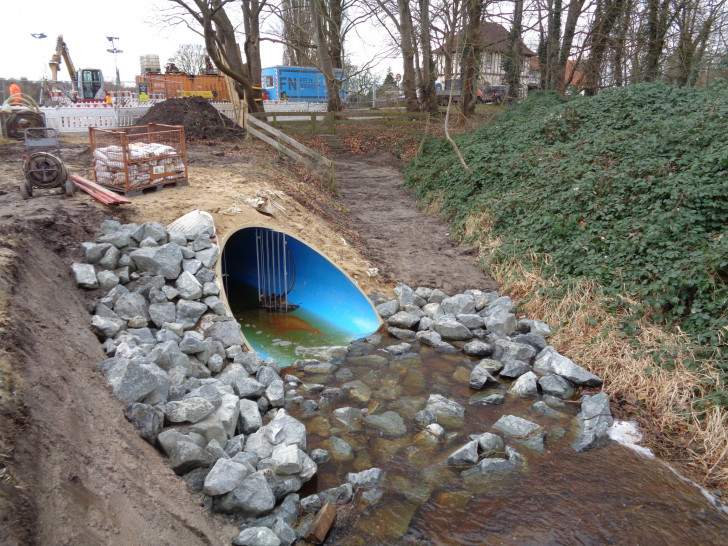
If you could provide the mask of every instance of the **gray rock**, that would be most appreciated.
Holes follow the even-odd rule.
[[[549,346],[538,354],[533,367],[534,371],[542,375],[547,375],[556,374],[566,378],[574,384],[578,386],[597,387],[602,385],[602,381],[600,378],[577,365],[573,361],[561,355],[551,346]]]
[[[561,399],[570,399],[574,394],[574,388],[568,380],[559,375],[546,375],[548,376],[541,377],[538,382],[544,395],[549,395]]]
[[[416,336],[416,340],[425,345],[436,347],[441,346],[443,343],[442,337],[438,332],[427,330],[429,331],[423,331],[417,332]]]
[[[272,421],[258,430],[247,438],[246,445],[246,451],[253,453],[260,459],[269,457],[275,447],[280,444],[288,445],[293,444],[297,445],[300,449],[305,450],[306,446],[306,432],[305,425],[287,414],[285,410],[279,409],[276,415]]]
[[[204,285],[206,283],[211,282],[215,279],[216,275],[215,271],[206,267],[202,267],[195,275],[199,282]]]
[[[262,425],[262,418],[257,403],[251,400],[245,399],[241,399],[239,402],[239,430],[245,434],[250,434],[258,430]]]
[[[470,438],[477,441],[480,450],[485,453],[499,452],[504,449],[504,443],[502,438],[498,435],[487,432]]]
[[[89,264],[94,264],[100,261],[108,250],[112,245],[109,243],[101,243],[85,242],[80,245],[85,259]]]
[[[119,278],[112,271],[99,271],[96,276],[99,286],[103,290],[109,290],[119,284]]]
[[[129,233],[121,230],[99,236],[97,240],[100,243],[108,243],[114,246],[119,249],[126,247],[130,245],[131,240]]]
[[[114,312],[121,318],[127,321],[139,316],[149,320],[148,305],[144,296],[138,293],[132,292],[120,296],[114,305]]]
[[[253,378],[245,377],[234,382],[233,385],[236,393],[242,398],[254,398],[256,399],[262,396],[265,392],[266,387]]]
[[[532,435],[542,431],[542,427],[537,424],[514,415],[503,415],[493,426],[494,429],[512,438],[527,438]]]
[[[107,270],[112,270],[117,268],[119,260],[121,254],[118,248],[112,245],[106,252],[103,257],[98,262],[100,266]]]
[[[384,481],[386,473],[381,468],[372,468],[356,473],[348,473],[346,476],[346,481],[356,488],[373,488],[381,486]]]
[[[331,456],[338,461],[350,460],[354,458],[353,450],[350,444],[344,440],[336,436],[331,436],[329,442]]]
[[[453,318],[447,317],[447,315],[433,322],[432,329],[439,334],[445,339],[458,340],[469,340],[473,338],[473,334],[468,328]]]
[[[202,296],[202,285],[189,271],[185,271],[176,279],[175,286],[178,291],[181,298],[191,300],[199,300]]]
[[[313,494],[300,500],[300,506],[303,513],[315,513],[321,508],[322,504],[321,498],[317,494]]]
[[[165,453],[169,458],[171,468],[179,475],[184,474],[196,468],[209,466],[213,463],[213,459],[211,455],[191,437],[180,433],[173,429],[167,429],[159,434],[157,438],[160,445]]]
[[[520,360],[512,360],[504,362],[504,366],[500,373],[500,377],[511,379],[515,379],[523,375],[531,370],[531,366]]]
[[[335,504],[345,504],[351,501],[353,494],[353,487],[349,482],[338,487],[325,490],[317,494],[323,503],[328,502]]]
[[[141,358],[137,358],[129,360],[125,360],[107,371],[106,378],[112,389],[114,395],[121,403],[146,402],[152,404],[163,402],[166,398],[169,387],[169,380],[165,372],[149,360]]]
[[[147,222],[142,225],[143,231],[142,238],[145,239],[150,238],[159,244],[163,244],[167,242],[168,238],[167,232],[164,227],[160,224],[156,222]]]
[[[185,329],[193,329],[202,315],[207,311],[207,306],[203,303],[182,299],[177,302],[177,309],[176,322],[181,323]]]
[[[79,287],[90,289],[94,289],[99,287],[99,282],[98,282],[94,266],[90,264],[76,263],[71,264],[71,270],[74,276],[75,281]]]
[[[398,299],[401,308],[408,304],[412,304],[421,307],[426,303],[426,300],[419,296],[412,288],[405,284],[401,283],[393,290]]]
[[[488,315],[497,312],[502,309],[508,312],[512,312],[515,307],[515,305],[511,298],[507,296],[499,297],[486,306],[484,313],[484,315]]]
[[[550,408],[546,403],[542,401],[538,401],[528,408],[529,411],[537,414],[544,415],[557,415],[557,412]]]
[[[413,420],[417,425],[421,427],[425,427],[430,424],[437,422],[437,418],[433,411],[426,409],[424,409],[419,411],[414,415]]]
[[[232,346],[243,346],[240,324],[232,318],[228,320],[218,320],[212,323],[205,331],[205,335],[221,342],[226,348]]]
[[[513,464],[508,460],[500,458],[485,458],[480,461],[480,463],[472,468],[464,471],[460,474],[464,477],[467,477],[477,475],[485,475],[497,472],[511,471],[514,470]]]
[[[463,350],[466,355],[480,357],[491,355],[493,350],[492,346],[489,344],[479,340],[474,340],[464,345]]]
[[[205,349],[205,337],[198,332],[192,331],[188,331],[184,333],[183,338],[179,344],[180,351],[186,354],[194,354],[199,353]]]
[[[205,479],[203,492],[207,495],[212,496],[218,496],[230,492],[240,485],[245,477],[255,471],[251,472],[251,467],[229,459],[222,458],[217,460]]]
[[[401,311],[388,318],[388,324],[394,327],[400,328],[413,329],[418,324],[420,320],[419,316],[408,313],[404,311]]]
[[[530,334],[520,334],[514,337],[513,341],[520,343],[527,344],[532,346],[536,349],[537,353],[541,351],[549,345],[545,338],[539,335],[528,333]]]
[[[226,315],[227,311],[222,301],[217,295],[208,295],[203,298],[203,303],[208,306],[209,309],[218,315],[222,316]],[[203,285],[203,296],[205,296],[205,290]],[[206,283],[205,286],[206,286],[211,283]]]
[[[368,403],[372,395],[372,391],[366,384],[359,380],[348,382],[341,385],[341,388],[348,394],[351,399],[364,403]]]
[[[261,526],[257,526],[255,527],[249,527],[243,530],[235,537],[233,539],[232,543],[236,546],[280,546],[284,544],[271,528]]]
[[[364,424],[377,430],[387,437],[400,437],[407,433],[407,429],[403,419],[399,414],[393,411],[387,411],[381,414],[369,415],[364,418]]]
[[[129,255],[135,266],[138,271],[162,275],[167,279],[175,279],[179,276],[181,272],[182,252],[179,246],[173,243],[169,243],[158,247],[141,248],[130,253]]]
[[[362,414],[361,410],[351,407],[343,407],[341,408],[337,408],[333,413],[333,417],[337,424],[341,425],[348,431],[357,432],[362,430]]]
[[[518,377],[512,386],[509,392],[520,398],[534,398],[538,397],[538,378],[535,373],[530,371]]]
[[[296,533],[289,523],[278,517],[273,525],[271,529],[280,540],[281,546],[289,546],[295,542],[297,538]]]
[[[219,256],[219,246],[213,246],[213,247],[203,250],[195,252],[195,257],[200,260],[205,268],[212,268],[215,264]]]
[[[205,233],[201,233],[190,245],[191,249],[196,252],[211,248],[213,244],[210,239],[210,235]]]
[[[497,308],[494,312],[484,317],[485,321],[485,326],[489,332],[497,334],[501,336],[507,336],[515,331],[516,322],[515,315],[511,313],[504,308]]]
[[[474,465],[478,460],[478,441],[471,441],[450,454],[447,460],[447,464],[453,466]]]
[[[428,303],[422,307],[422,310],[428,318],[432,319],[433,321],[444,316],[446,314],[442,310],[441,304],[437,303]]]
[[[323,449],[314,449],[310,455],[312,460],[317,464],[322,464],[328,461],[330,457],[329,452]]]
[[[475,366],[482,368],[492,374],[499,373],[504,367],[504,363],[496,360],[486,358],[479,361]]]
[[[546,338],[550,337],[552,334],[550,327],[545,323],[537,320],[523,319],[518,321],[517,328],[518,331],[524,334],[534,334]]]
[[[474,389],[481,389],[487,386],[497,386],[501,383],[497,380],[483,367],[476,365],[471,372],[469,382],[469,386]]]
[[[176,307],[174,303],[170,302],[164,303],[154,303],[149,305],[148,310],[149,316],[152,322],[160,329],[165,323],[171,323],[175,321],[176,317]]]
[[[165,416],[170,422],[177,423],[185,422],[196,423],[202,420],[212,413],[215,409],[214,405],[206,399],[199,397],[193,397],[178,401],[168,402],[164,408]]]
[[[529,361],[536,355],[537,351],[533,346],[516,342],[509,339],[500,339],[496,341],[495,340],[493,354],[495,359],[505,362],[513,360]]]
[[[185,272],[189,272],[190,274],[195,275],[199,271],[202,266],[202,262],[200,260],[194,259],[183,259],[182,264],[182,268]]]
[[[399,302],[396,300],[391,300],[384,303],[382,303],[376,306],[377,313],[379,314],[381,318],[386,320],[395,315],[399,310]]]
[[[206,297],[213,296],[218,296],[220,293],[220,288],[217,283],[208,281],[203,283],[203,297],[208,298]]]
[[[256,374],[256,378],[258,382],[267,387],[268,386],[275,381],[281,380],[279,375],[276,371],[271,368],[267,366],[263,366],[258,369]]]
[[[279,378],[277,380],[272,382],[265,390],[265,396],[269,401],[272,407],[283,407],[285,400],[285,389],[283,381]]]
[[[139,403],[134,403],[127,405],[124,411],[125,417],[135,426],[141,437],[153,444],[155,440],[162,429],[164,421],[164,413],[159,409],[147,404]]]
[[[113,338],[118,334],[125,329],[127,323],[123,320],[119,318],[106,318],[98,315],[94,315],[91,320],[91,325],[94,332],[101,337],[106,338]]]
[[[438,394],[431,394],[427,401],[426,409],[432,411],[435,415],[439,424],[443,426],[458,428],[463,425],[465,412],[464,408],[456,402]]]
[[[389,327],[386,331],[394,337],[401,340],[409,340],[415,338],[415,332],[404,328]]]
[[[608,431],[613,423],[613,419],[610,408],[608,394],[601,392],[592,396],[585,395],[582,399],[581,411],[577,416],[578,430],[577,437],[572,446],[575,451],[579,452],[601,447],[605,445],[609,442]]]
[[[476,314],[457,314],[456,319],[470,330],[484,327],[485,323],[484,318]]]
[[[448,298],[448,295],[439,289],[433,289],[431,296],[428,299],[428,303],[436,303],[440,304],[443,301]]]
[[[302,461],[299,448],[294,445],[283,445],[275,448],[271,455],[272,467],[276,474],[283,475],[288,475],[300,473],[303,469],[302,465]]]
[[[220,510],[225,513],[239,513],[244,516],[251,517],[256,517],[270,512],[275,507],[275,498],[272,490],[262,470],[245,477],[240,485],[231,491],[221,497],[217,505]],[[268,529],[273,537],[276,536]]]
[[[399,343],[401,344],[391,345],[385,348],[388,353],[395,356],[404,354],[410,351],[413,346],[409,343]]]
[[[474,314],[476,310],[474,300],[472,295],[459,294],[445,299],[441,301],[441,306],[442,310],[446,315],[449,314],[455,316],[462,314]]]
[[[168,285],[165,285],[160,289],[164,294],[169,301],[171,301],[178,297],[179,293],[176,288],[173,287]]]

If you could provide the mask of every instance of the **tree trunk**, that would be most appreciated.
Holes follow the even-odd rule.
[[[476,85],[482,53],[482,43],[480,29],[483,5],[481,0],[467,0],[464,4],[463,8],[467,17],[467,21],[465,25],[463,49],[461,65],[461,95],[460,108],[462,115],[466,118],[473,114],[477,100]]]
[[[397,0],[397,4],[399,17],[400,37],[400,48],[402,52],[403,60],[403,75],[402,86],[405,97],[407,111],[419,111],[419,104],[416,93],[416,77],[414,65],[414,49],[413,42],[414,34],[412,18],[408,0]]]
[[[438,109],[435,82],[436,76],[434,59],[432,55],[431,46],[429,7],[429,0],[419,0],[422,50],[422,99],[423,109],[430,112],[436,112]]]
[[[547,85],[547,89],[557,89],[559,85],[559,66],[561,35],[561,26],[562,0],[553,0],[553,4],[549,14],[549,18],[547,48],[547,72],[548,76]]]
[[[606,0],[596,14],[589,38],[591,44],[589,57],[586,64],[585,71],[585,79],[584,90],[587,95],[596,95],[601,87],[602,71],[602,67],[604,56],[609,40],[610,34],[616,22],[620,17],[625,4],[625,0]]]
[[[566,79],[566,69],[572,46],[578,20],[582,13],[585,0],[573,0],[569,5],[558,64],[558,74],[557,78],[558,84],[557,88],[562,94],[565,93],[566,88],[571,82]],[[570,81],[573,75],[573,71],[569,79]]]
[[[667,32],[671,22],[670,11],[670,0],[653,0],[647,0],[648,5],[647,10],[648,19],[647,24],[647,50],[644,63],[643,76],[643,81],[654,81],[660,76],[659,65],[664,47]]]
[[[313,26],[322,73],[324,75],[328,98],[328,112],[342,111],[342,102],[339,93],[340,88],[339,82],[336,78],[324,27],[325,10],[323,4],[323,0],[310,0],[310,7]]]
[[[508,86],[508,98],[515,100],[519,97],[520,75],[523,64],[522,39],[521,40],[523,9],[523,0],[514,0],[514,10],[513,25],[508,37],[507,49],[505,53],[505,58],[504,67],[506,83]],[[547,63],[550,59],[548,52],[548,43],[547,45]]]
[[[246,36],[244,47],[248,71],[248,76],[251,83],[251,87],[261,88],[261,89],[253,89],[253,94],[254,100],[262,105],[262,68],[260,52],[260,13],[263,6],[259,0],[243,0],[242,5],[242,9],[244,17],[244,25]]]

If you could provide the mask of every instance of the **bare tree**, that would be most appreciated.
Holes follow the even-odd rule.
[[[464,13],[466,18],[462,42],[461,81],[461,93],[460,110],[462,115],[467,118],[474,113],[477,96],[476,90],[477,78],[479,72],[483,46],[481,36],[481,27],[483,8],[483,0],[465,0],[464,7]]]
[[[175,54],[168,60],[177,66],[180,70],[186,74],[194,75],[203,74],[206,70],[206,66],[205,57],[207,53],[204,46],[200,44],[181,44]]]
[[[504,60],[505,81],[508,86],[508,97],[514,100],[518,98],[520,85],[520,76],[523,64],[522,20],[523,16],[523,0],[514,0],[514,10],[512,26],[508,36],[508,42]],[[552,53],[547,53],[547,63],[553,55]],[[558,37],[554,38],[557,42]]]
[[[436,112],[438,107],[435,84],[436,74],[434,59],[432,53],[431,27],[430,16],[430,4],[429,0],[419,0],[421,40],[422,48],[422,68],[421,97],[423,109],[430,112]]]

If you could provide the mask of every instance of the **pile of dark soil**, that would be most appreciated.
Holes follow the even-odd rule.
[[[170,125],[184,125],[186,141],[241,137],[245,134],[244,130],[236,125],[232,120],[221,114],[205,99],[201,97],[188,97],[190,98],[170,99],[156,104],[135,124],[139,126],[155,123]]]

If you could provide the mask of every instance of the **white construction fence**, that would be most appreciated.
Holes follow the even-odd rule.
[[[103,103],[81,103],[67,107],[43,107],[39,110],[44,114],[46,126],[55,129],[60,133],[87,133],[89,127],[102,128],[113,128],[131,126],[136,124],[140,118],[144,116],[156,101],[146,102],[117,107]],[[266,112],[326,112],[326,103],[312,103],[281,101],[265,101],[264,105]],[[231,119],[235,119],[233,105],[229,102],[213,102],[212,105],[223,115]]]

